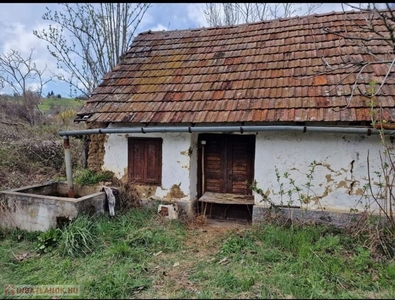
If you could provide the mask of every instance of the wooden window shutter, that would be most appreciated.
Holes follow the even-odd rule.
[[[146,184],[159,185],[161,184],[162,166],[162,139],[158,138],[128,138],[128,164],[129,182],[133,183]]]

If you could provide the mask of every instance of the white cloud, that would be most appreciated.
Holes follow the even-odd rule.
[[[15,22],[13,23],[9,23],[1,33],[0,38],[5,42],[1,44],[1,53],[6,54],[13,50],[19,52],[22,58],[27,60],[29,57],[33,48],[32,58],[32,62],[36,64],[37,69],[41,72],[45,70],[43,78],[43,82],[49,79],[52,73],[60,73],[56,66],[56,61],[54,57],[52,57],[47,49],[47,42],[40,39],[33,34],[33,30],[41,30],[48,27],[46,24],[42,23],[37,24],[36,26],[27,28],[24,24]],[[38,86],[38,83],[34,85]]]
[[[163,24],[158,24],[154,27],[150,27],[152,28],[149,30],[156,31],[161,31],[165,30],[165,31],[169,29],[167,27],[162,25]]]
[[[314,12],[320,14],[320,13],[333,12],[340,12],[344,10],[350,10],[350,8],[348,6],[344,5],[341,4],[343,3],[322,3],[321,6]]]
[[[3,43],[1,48],[2,52],[8,52],[11,48],[21,53],[22,55],[30,52],[30,48],[26,48],[32,44],[34,38],[34,45],[36,42],[36,37],[32,36],[32,32],[26,30],[25,25],[18,23],[8,23],[7,26],[3,26],[3,30],[1,33],[1,37],[5,42]]]
[[[195,4],[183,4],[187,6],[188,16],[189,20],[196,24],[195,28],[196,27],[205,27],[209,26],[205,17],[204,11],[205,3],[199,3]],[[336,12],[346,10],[351,10],[352,8],[346,5],[342,5],[342,3],[323,3],[312,13],[322,13],[336,11]],[[307,4],[301,3],[293,3],[295,10],[295,15],[304,15],[307,10]],[[271,6],[277,5],[281,5],[281,3],[270,3]],[[359,4],[354,4],[357,5]]]
[[[154,8],[154,5],[157,5],[155,4],[151,4],[151,5],[147,10],[142,18],[137,31],[136,32],[137,34],[141,32],[142,32],[142,30],[140,29],[148,27],[154,22],[154,18],[152,14],[151,15],[151,10],[155,9]]]
[[[34,49],[34,55],[40,58],[47,57],[48,51],[46,47],[46,42],[40,39],[33,34],[33,30],[41,30],[47,27],[47,25],[41,24],[32,28],[27,29],[25,25],[20,23],[12,23],[3,33],[5,36],[5,41],[2,45],[1,49],[3,53],[8,51],[12,49],[18,51],[23,57],[29,55],[32,49]]]
[[[28,90],[35,91],[39,91],[41,87],[39,83],[29,83],[28,86]]]
[[[198,26],[196,27],[206,27],[208,26],[207,22],[205,18],[204,11],[205,4],[203,3],[199,3],[197,4],[187,4],[188,18],[192,21]]]

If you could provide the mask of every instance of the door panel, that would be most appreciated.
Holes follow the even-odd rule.
[[[253,179],[253,167],[255,151],[255,135],[242,135],[208,134],[201,136],[201,140],[205,139],[204,153],[203,188],[204,186],[203,194],[205,191],[221,193],[232,193],[246,195],[253,194],[249,187]]]
[[[249,136],[243,136],[243,139],[238,139],[232,138],[230,143],[232,155],[228,162],[228,167],[231,172],[231,185],[229,188],[229,192],[239,194],[247,194],[245,189],[248,189],[248,194],[251,194],[251,189],[250,191],[249,186],[252,182],[252,177],[253,175],[252,170],[254,154],[255,145]],[[245,184],[247,180],[250,184]]]
[[[222,171],[223,167],[222,165],[223,163],[221,158],[222,154],[223,145],[222,141],[218,139],[214,139],[211,135],[209,138],[206,138],[205,155],[204,159],[205,161],[204,165],[205,167],[204,173],[205,175],[205,186],[207,191],[216,192],[224,192],[223,183],[223,176]]]

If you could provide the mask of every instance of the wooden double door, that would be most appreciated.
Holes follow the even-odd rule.
[[[251,195],[252,193],[250,186],[254,178],[255,139],[255,135],[225,134],[203,134],[199,136],[199,140],[201,147],[201,195],[206,192],[223,193],[229,193],[241,195]]]

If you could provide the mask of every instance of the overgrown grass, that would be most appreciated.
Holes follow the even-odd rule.
[[[63,256],[75,257],[88,254],[92,252],[95,244],[96,234],[96,228],[94,223],[89,217],[84,215],[79,215],[72,223],[66,224],[64,228],[60,229],[60,235],[59,239],[60,243],[60,251]]]
[[[395,265],[394,261],[376,261],[372,259],[369,249],[357,244],[353,244],[341,234],[334,234],[325,227],[315,227],[289,228],[266,225],[246,232],[242,235],[232,234],[224,240],[211,268],[205,263],[198,264],[192,277],[195,282],[203,283],[201,289],[212,292],[204,296],[219,298],[223,295],[244,295],[249,298],[369,298],[373,296],[379,298],[393,298],[395,290],[390,282],[395,279],[394,269]]]
[[[46,233],[30,233],[18,230],[5,232],[0,237],[0,282],[7,284],[56,285],[80,285],[82,290],[81,298],[191,298],[201,299],[214,298],[368,298],[395,298],[395,261],[372,253],[360,239],[352,237],[330,227],[318,226],[289,227],[268,224],[249,226],[242,230],[230,230],[211,236],[214,231],[201,228],[192,228],[179,220],[165,220],[158,216],[155,209],[136,208],[114,218],[102,215],[92,217],[82,216],[60,230],[58,244],[45,253],[37,254],[37,239]],[[23,253],[29,253],[23,258]]]

